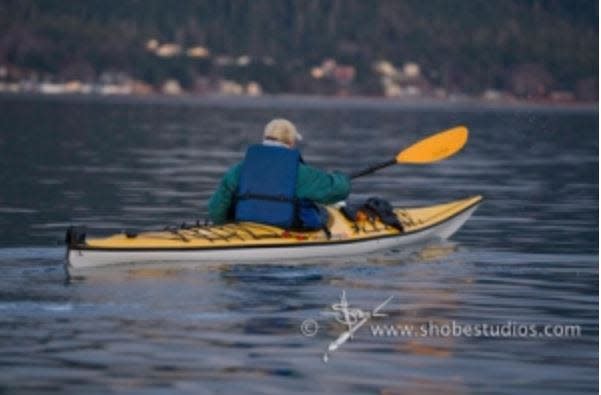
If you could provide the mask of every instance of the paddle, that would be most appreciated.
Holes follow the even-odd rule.
[[[467,128],[463,126],[459,126],[440,132],[419,141],[406,148],[398,153],[395,158],[371,166],[362,170],[353,173],[349,176],[352,179],[369,174],[386,167],[397,164],[423,164],[436,162],[451,156],[458,152],[467,142],[468,134]]]

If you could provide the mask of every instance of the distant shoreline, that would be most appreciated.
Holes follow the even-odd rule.
[[[304,108],[308,109],[321,108],[377,109],[386,110],[413,110],[417,111],[434,109],[464,111],[495,110],[528,111],[553,111],[598,112],[598,102],[568,102],[509,100],[486,100],[473,98],[449,99],[421,98],[404,99],[379,97],[359,96],[329,96],[286,94],[270,95],[264,95],[256,97],[244,96],[210,95],[183,95],[173,96],[154,94],[140,96],[136,95],[61,94],[51,95],[32,93],[0,93],[0,101],[14,100],[58,101],[90,103],[139,104],[191,105],[239,108]]]

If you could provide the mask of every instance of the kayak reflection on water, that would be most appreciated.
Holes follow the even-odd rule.
[[[327,212],[317,204],[332,204],[345,199],[350,194],[350,177],[340,172],[326,172],[305,164],[296,145],[302,138],[294,124],[284,119],[274,119],[265,126],[262,144],[251,145],[247,150],[244,160],[230,168],[225,174],[209,201],[209,215],[214,224],[222,224],[231,221],[248,221],[272,225],[288,229],[312,230],[325,228],[327,224]]]

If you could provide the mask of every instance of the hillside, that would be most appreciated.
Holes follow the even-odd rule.
[[[542,0],[398,1],[322,0],[288,1],[255,0],[159,1],[3,0],[0,4],[0,77],[9,80],[108,82],[117,84],[121,80],[134,80],[151,90],[162,88],[167,80],[184,90],[202,93],[230,87],[235,94],[237,85],[246,86],[252,81],[258,90],[270,93],[373,94],[464,94],[478,95],[491,90],[527,98],[547,97],[553,92],[582,100],[596,100],[598,81],[598,2],[590,0]]]

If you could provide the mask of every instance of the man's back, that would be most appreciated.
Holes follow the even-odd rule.
[[[320,170],[308,165],[302,163],[299,164],[295,195],[299,199],[307,199],[320,204],[331,204],[345,199],[350,192],[350,180],[347,175],[339,172],[328,173]],[[234,201],[236,197],[242,162],[231,167],[223,177],[217,189],[209,201],[209,215],[212,221],[217,224],[226,222],[233,219],[232,213]]]
[[[284,119],[274,119],[265,126],[263,144],[250,146],[244,161],[230,168],[223,177],[218,187],[210,199],[208,206],[210,219],[217,224],[235,220],[249,220],[274,224],[279,226],[288,227],[299,218],[292,218],[299,207],[305,208],[307,203],[330,204],[345,199],[350,192],[350,180],[347,175],[337,172],[328,173],[304,164],[295,146],[302,138],[292,123]],[[304,204],[296,205],[301,199]]]

